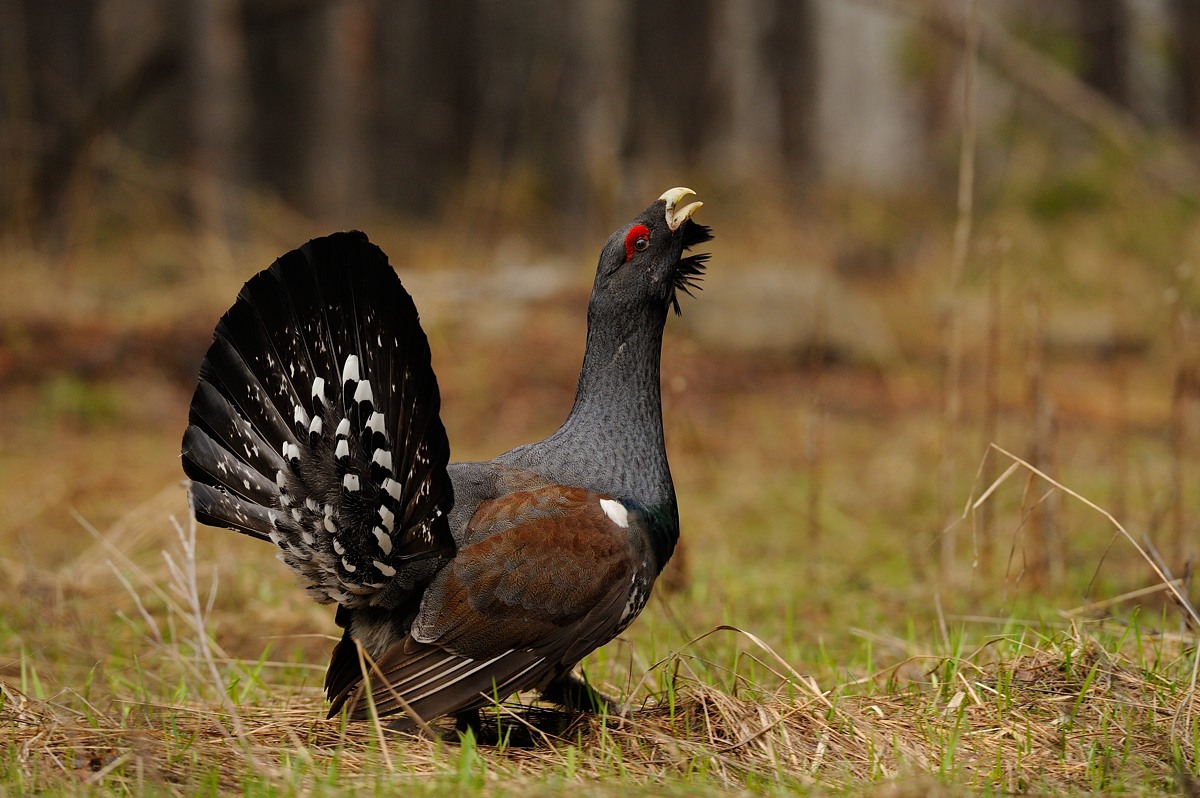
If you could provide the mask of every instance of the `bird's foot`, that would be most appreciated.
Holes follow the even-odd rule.
[[[541,699],[556,704],[568,710],[624,717],[625,709],[621,703],[593,688],[584,678],[570,672],[551,682],[541,694]]]
[[[455,733],[464,734],[469,731],[473,732],[476,737],[480,736],[482,725],[481,716],[478,709],[474,709],[458,713],[454,715],[455,721]]]

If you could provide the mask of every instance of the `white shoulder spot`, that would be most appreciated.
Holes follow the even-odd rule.
[[[606,498],[599,501],[600,507],[609,518],[621,528],[628,528],[629,524],[628,515],[628,510],[620,502]]]

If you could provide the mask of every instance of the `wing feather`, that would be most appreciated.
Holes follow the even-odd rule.
[[[593,650],[609,641],[621,628],[640,560],[626,528],[618,525],[602,509],[602,496],[582,489],[553,485],[512,494],[481,504],[454,559],[442,569],[429,586],[409,637],[392,645],[378,660],[388,684],[371,684],[371,695],[377,713],[400,712],[406,702],[420,717],[428,719],[478,708],[519,691],[543,688]],[[361,674],[336,650],[327,687],[332,702],[331,715],[346,707],[351,718],[362,719],[369,713]]]

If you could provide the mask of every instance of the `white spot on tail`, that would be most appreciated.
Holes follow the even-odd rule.
[[[353,474],[346,474],[343,479],[343,486],[346,491],[352,492],[356,492],[360,490],[360,481],[358,476]]]
[[[351,355],[347,357],[343,367],[341,378],[343,384],[352,381],[357,381],[360,379],[359,360],[358,355]]]
[[[337,538],[333,538],[332,542],[332,546],[336,554],[340,556],[345,555],[345,549]]]
[[[346,571],[352,573],[358,569],[353,565],[344,557],[341,560],[342,564]]]
[[[335,456],[338,460],[349,457],[348,439],[342,438],[338,440],[335,452]]]
[[[401,500],[402,493],[400,484],[391,478],[390,477],[385,479],[382,485],[383,489],[388,493],[391,498],[397,501]]]
[[[335,431],[336,436],[344,438],[349,436],[351,426],[348,418],[343,418],[339,423]]]
[[[373,393],[370,384],[368,380],[362,380],[358,384],[353,397],[355,402],[373,402]]]
[[[309,432],[313,435],[320,436],[323,431],[323,419],[319,416],[314,416],[309,426]]]
[[[385,530],[377,525],[372,530],[378,542],[379,547],[385,556],[390,554],[393,548],[392,540]]]
[[[629,524],[628,517],[628,510],[620,502],[610,499],[601,499],[599,502],[600,506],[606,515],[616,524],[622,528],[628,528]]]
[[[303,427],[307,427],[309,423],[309,417],[306,411],[299,403],[294,406],[294,423]]]
[[[367,431],[385,433],[385,419],[381,412],[375,411],[370,416],[366,424]]]
[[[372,561],[373,566],[385,577],[393,577],[396,573],[396,569],[388,565],[377,560]]]
[[[377,511],[382,525],[384,527],[390,532],[394,530],[394,514],[386,507],[381,505]]]
[[[372,462],[386,469],[390,472],[392,469],[392,456],[391,452],[383,449],[376,449],[373,455]]]
[[[324,378],[317,377],[313,382],[311,394],[314,402],[318,401],[327,404],[327,401],[325,397],[325,382]]]

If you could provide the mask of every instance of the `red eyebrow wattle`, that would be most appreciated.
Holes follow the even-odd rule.
[[[624,243],[626,254],[626,263],[633,257],[635,244],[638,238],[645,236],[648,240],[650,231],[645,225],[636,225],[628,232]]]

